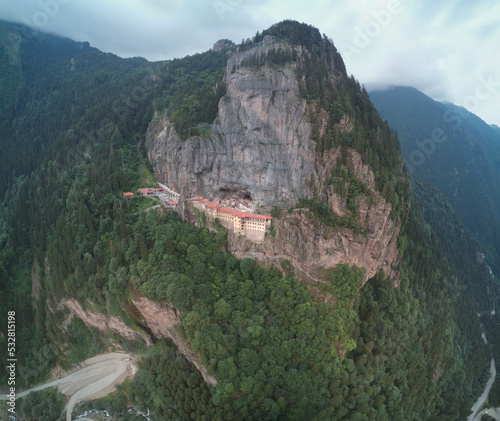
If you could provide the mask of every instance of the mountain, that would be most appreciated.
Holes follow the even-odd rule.
[[[87,43],[77,43],[70,40],[35,32],[27,38],[30,31],[21,26],[0,22],[1,63],[3,69],[0,125],[2,133],[0,144],[5,157],[0,170],[0,193],[4,194],[6,186],[18,175],[31,174],[44,156],[55,154],[53,150],[48,151],[57,141],[65,143],[74,142],[88,127],[78,127],[80,132],[62,133],[64,129],[74,128],[86,114],[89,119],[96,118],[96,107],[105,108],[123,119],[128,118],[137,103],[154,88],[153,80],[146,86],[147,77],[155,66],[142,59],[123,60],[112,54],[101,53]],[[134,98],[120,94],[120,89],[126,89],[136,87]],[[87,130],[86,137],[94,137],[93,133]],[[100,125],[102,130],[107,122],[103,120]],[[141,124],[140,120],[135,122],[135,127]],[[143,117],[134,115],[135,119]]]
[[[399,259],[396,244],[400,224],[391,218],[401,218],[406,208],[408,185],[395,167],[389,169],[394,181],[389,182],[388,176],[382,190],[390,195],[402,197],[398,209],[393,209],[393,205],[377,191],[373,169],[364,164],[359,154],[372,147],[368,143],[358,152],[341,148],[343,135],[357,137],[360,130],[368,131],[348,117],[330,114],[324,108],[313,111],[325,116],[316,129],[311,122],[312,109],[302,97],[308,88],[305,83],[301,88],[296,71],[308,72],[310,64],[297,64],[302,53],[302,46],[280,40],[265,33],[260,40],[240,51],[234,51],[228,59],[223,83],[227,86],[218,106],[218,112],[212,125],[204,124],[205,135],[182,139],[169,112],[160,115],[150,124],[146,136],[146,151],[157,179],[165,183],[175,190],[211,198],[216,201],[232,198],[251,201],[258,207],[274,205],[289,208],[304,200],[327,202],[344,219],[337,224],[355,226],[370,233],[369,238],[356,238],[348,229],[330,238],[320,233],[308,232],[301,214],[293,224],[301,228],[293,236],[312,237],[310,252],[295,260],[307,272],[330,268],[341,262],[362,266],[367,270],[364,281],[374,276],[384,265],[386,274],[392,274],[390,267]],[[322,72],[333,72],[339,79],[339,87],[332,87],[323,94],[341,97],[338,91],[342,88],[359,92],[359,86],[348,78],[341,60],[333,46],[326,44],[324,56],[315,59],[332,63]],[[297,254],[291,250],[283,250],[283,235],[292,233],[294,226],[285,220],[283,226],[277,224],[280,218],[274,218],[279,239],[267,238],[259,248],[250,252],[252,257]],[[342,195],[334,188],[335,184],[346,183],[346,194],[350,180],[359,180],[368,187],[373,203],[363,200],[361,191]],[[378,129],[386,132],[379,137],[385,150],[397,150],[396,141],[379,119],[376,123]],[[333,166],[343,159],[346,175],[337,169],[334,175]],[[324,140],[317,137],[325,138],[333,144],[327,146],[328,153],[318,150]],[[229,241],[228,247],[235,253],[243,246]],[[339,138],[335,139],[326,133],[337,130]],[[300,241],[291,240],[290,244],[300,247]],[[272,63],[280,65],[279,72],[273,67]],[[380,165],[376,170],[388,170]],[[396,168],[398,164],[397,158],[393,156]],[[318,100],[313,106],[321,107]],[[381,153],[373,148],[372,154]],[[346,257],[345,249],[351,250]],[[350,200],[352,209],[347,208]]]
[[[471,135],[483,149],[490,161],[493,169],[497,174],[500,174],[500,133],[497,126],[489,125],[477,116],[464,108],[448,103],[444,104],[447,107],[448,113],[453,119],[455,126],[458,124],[464,124]]]
[[[416,178],[433,185],[439,189],[451,204],[465,225],[480,242],[489,263],[497,274],[500,269],[500,192],[500,138],[497,131],[476,116],[462,108],[451,104],[440,104],[413,88],[405,87],[395,87],[385,91],[372,91],[370,96],[381,115],[385,119],[397,130],[402,152],[411,174]]]
[[[121,59],[83,44],[40,33],[25,38],[25,28],[2,22],[1,83],[22,69],[23,79],[2,106],[10,113],[0,128],[1,144],[10,154],[0,156],[4,186],[0,209],[1,312],[16,311],[16,332],[23,346],[18,348],[18,387],[45,381],[56,362],[63,369],[111,347],[141,354],[138,373],[108,400],[87,405],[104,408],[118,418],[128,402],[157,419],[465,419],[487,381],[492,353],[481,337],[478,310],[498,310],[498,301],[483,297],[497,292],[475,242],[464,234],[458,219],[439,192],[428,188],[424,210],[415,202],[396,133],[383,121],[358,81],[348,75],[333,42],[310,25],[284,20],[239,45],[221,40],[210,51],[167,62],[150,63],[141,59]],[[253,241],[210,218],[190,199],[192,193],[227,203],[245,202],[255,214],[272,215],[272,223],[263,241]],[[178,213],[159,205],[148,197],[122,195],[155,184],[158,180],[180,193]],[[20,406],[26,416],[32,415],[29,400]],[[10,53],[13,39],[17,40],[14,56]]]

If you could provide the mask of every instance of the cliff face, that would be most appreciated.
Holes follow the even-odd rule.
[[[323,270],[332,269],[341,263],[366,269],[363,284],[383,269],[395,286],[399,285],[398,273],[391,268],[398,263],[400,255],[397,243],[400,228],[390,218],[392,206],[376,191],[373,172],[362,164],[361,157],[355,152],[351,150],[349,161],[356,176],[368,186],[374,196],[372,201],[362,197],[356,200],[359,209],[358,234],[347,228],[335,229],[323,225],[308,209],[296,209],[290,213],[285,211],[273,219],[276,236],[267,235],[262,244],[256,244],[232,233],[228,237],[228,250],[240,258],[252,258],[273,263],[279,267],[283,260],[289,260],[295,268],[307,275],[310,280],[320,279]],[[347,215],[346,200],[335,193],[333,187],[329,186],[325,193],[327,202],[335,213],[340,216]],[[335,162],[338,151],[334,151],[328,159],[330,163]]]
[[[199,354],[191,349],[178,334],[176,328],[180,321],[178,312],[174,307],[167,304],[158,304],[144,297],[142,297],[133,302],[142,315],[152,333],[157,337],[170,338],[175,344],[186,359],[195,365],[202,375],[205,381],[213,387],[217,387],[217,380],[208,374],[206,369],[200,362],[200,358]]]
[[[67,326],[73,317],[78,317],[87,325],[98,329],[103,332],[110,331],[132,341],[136,341],[142,338],[149,347],[153,345],[152,339],[165,338],[170,338],[187,360],[194,364],[200,372],[207,383],[215,387],[217,383],[216,379],[212,376],[208,375],[205,367],[201,364],[199,355],[188,346],[177,333],[176,327],[180,321],[178,311],[173,307],[166,304],[158,304],[144,297],[141,297],[133,302],[151,333],[153,338],[142,332],[138,332],[126,325],[122,320],[115,316],[107,316],[99,312],[85,311],[77,301],[73,299],[66,299],[61,301],[58,306],[59,310],[65,308],[69,310],[69,314],[63,324],[63,327]]]
[[[141,339],[149,346],[152,346],[152,341],[146,334],[137,332],[128,326],[119,318],[115,316],[107,316],[99,312],[95,312],[88,310],[84,310],[80,304],[74,299],[66,299],[61,301],[57,307],[58,310],[65,308],[69,310],[69,314],[63,324],[63,328],[71,321],[73,317],[79,317],[87,326],[91,326],[103,332],[109,331],[132,341],[137,341]]]
[[[257,260],[271,262],[279,265],[284,260],[289,260],[293,266],[306,274],[309,278],[314,280],[321,277],[321,270],[334,268],[341,263],[364,268],[366,271],[363,284],[382,270],[389,276],[395,286],[399,285],[398,273],[390,267],[398,263],[399,257],[397,242],[399,230],[390,219],[391,205],[382,200],[377,205],[369,206],[364,203],[360,206],[360,213],[363,226],[367,228],[369,234],[357,234],[348,229],[344,228],[337,230],[326,228],[306,209],[296,209],[290,215],[286,213],[274,219],[276,234],[274,238],[268,235],[262,244],[257,244],[231,233],[228,237],[228,251],[240,258],[256,258]]]
[[[234,197],[251,198],[258,204],[266,204],[278,201],[295,202],[299,197],[311,195],[310,182],[315,176],[315,145],[312,139],[312,128],[306,117],[307,109],[306,102],[299,97],[299,86],[292,66],[277,68],[266,65],[256,68],[245,67],[242,63],[252,57],[266,54],[270,49],[287,51],[293,47],[268,40],[248,50],[233,54],[228,60],[225,81],[227,88],[226,95],[219,102],[218,115],[208,136],[181,141],[167,117],[162,117],[150,124],[147,135],[147,154],[158,180],[179,191],[184,190],[215,199]]]
[[[282,202],[294,204],[302,197],[317,197],[328,204],[339,217],[349,215],[346,198],[339,197],[328,183],[340,152],[338,148],[322,154],[317,153],[309,116],[313,113],[320,117],[319,131],[321,136],[327,125],[328,116],[324,109],[317,109],[315,104],[309,105],[301,98],[296,72],[307,52],[300,46],[291,46],[266,37],[263,41],[246,50],[234,53],[228,59],[225,79],[227,94],[220,100],[217,117],[208,136],[180,140],[168,117],[159,117],[150,124],[147,135],[147,153],[158,180],[178,191],[194,193],[216,200],[231,198],[251,198],[256,206]],[[358,226],[363,234],[357,234],[346,228],[334,230],[323,225],[307,210],[297,210],[292,213],[285,212],[273,220],[277,236],[267,236],[263,244],[258,245],[229,233],[228,249],[240,258],[250,257],[278,263],[284,259],[290,260],[294,266],[314,279],[322,269],[330,269],[342,263],[366,268],[365,282],[382,269],[398,284],[397,275],[390,267],[398,262],[399,255],[396,243],[400,228],[390,219],[392,206],[376,191],[374,173],[364,164],[359,154],[349,149],[348,167],[371,191],[375,200],[356,199],[359,210]],[[278,66],[261,59],[274,51],[295,55],[298,59],[285,66]],[[339,124],[339,130],[348,135],[353,129],[353,122],[346,113]],[[254,66],[248,64],[257,61],[262,64]],[[333,75],[333,67],[328,71]]]

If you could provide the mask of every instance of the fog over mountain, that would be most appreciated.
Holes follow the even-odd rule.
[[[12,360],[0,370],[0,419],[6,419],[12,413],[30,420],[72,419],[92,410],[120,419],[239,420],[461,420],[475,414],[487,396],[489,405],[500,406],[499,381],[494,378],[495,361],[500,361],[500,290],[495,263],[498,242],[496,144],[497,130],[458,107],[437,102],[411,87],[381,92],[396,117],[393,127],[381,117],[363,84],[351,75],[337,44],[314,26],[286,19],[245,34],[243,42],[231,42],[226,34],[210,49],[177,59],[155,61],[106,53],[86,42],[30,29],[22,24],[0,21],[0,310],[9,323],[0,323],[0,351]],[[37,18],[58,21],[65,8],[81,7],[81,1],[40,0]],[[50,380],[100,354],[82,371],[54,384]],[[404,17],[398,2],[391,2],[366,18],[377,23],[384,8]],[[238,3],[214,3],[221,15],[225,19],[237,11]],[[18,391],[55,384],[62,385],[22,397]],[[129,380],[103,400],[91,400],[109,392],[108,383],[120,384],[127,375]],[[456,11],[451,5],[434,23],[438,26]],[[182,32],[159,42],[183,44]],[[138,16],[146,10],[129,1]],[[400,140],[394,127],[402,122]],[[355,9],[346,6],[344,20]],[[80,397],[89,402],[74,406]],[[108,360],[105,370],[97,361]]]
[[[364,84],[375,83],[413,86],[435,99],[464,106],[490,123],[500,124],[496,110],[500,109],[500,66],[497,50],[500,28],[497,20],[500,15],[500,5],[494,0],[439,2],[428,0],[409,2],[398,0],[357,0],[348,2],[324,0],[316,0],[306,3],[296,0],[267,0],[256,2],[237,0],[194,1],[130,0],[111,0],[104,2],[97,0],[41,0],[37,2],[29,0],[8,0],[0,3],[0,18],[30,25],[36,29],[53,32],[80,41],[89,41],[93,47],[125,57],[141,56],[151,60],[170,59],[208,50],[218,39],[227,38],[237,43],[267,26],[284,19],[294,19],[315,25],[332,38],[343,57],[349,73],[353,74]]]

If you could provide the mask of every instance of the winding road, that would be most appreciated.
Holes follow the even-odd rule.
[[[79,402],[101,398],[113,391],[116,385],[122,383],[127,376],[135,374],[137,370],[137,366],[129,354],[115,353],[109,353],[100,355],[86,360],[80,364],[81,368],[65,377],[57,380],[52,381],[25,391],[16,394],[16,398],[20,398],[32,392],[41,390],[50,387],[58,387],[60,392],[69,397],[69,400],[65,407],[66,413],[66,420],[71,421],[73,408]],[[7,395],[0,395],[0,400],[7,400]]]
[[[488,397],[490,390],[492,386],[495,381],[496,375],[496,368],[494,359],[492,359],[490,369],[491,376],[482,395],[480,397],[471,410],[472,414],[468,417],[468,421],[472,421],[476,419],[476,415],[478,410],[486,401]],[[481,417],[479,415],[479,420]]]

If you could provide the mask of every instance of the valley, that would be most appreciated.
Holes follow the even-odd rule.
[[[67,369],[85,360],[80,371],[31,390],[55,386],[69,401],[54,391],[21,399],[18,408],[31,421],[41,414],[52,421],[65,406],[68,420],[77,401],[117,419],[130,417],[123,409],[132,406],[156,419],[244,420],[466,420],[488,395],[493,406],[498,385],[493,361],[499,361],[500,339],[498,332],[499,296],[496,261],[495,172],[487,157],[495,158],[493,142],[483,154],[467,134],[462,153],[437,149],[453,144],[422,130],[427,147],[432,139],[436,150],[421,166],[409,161],[406,137],[421,126],[395,131],[374,106],[364,86],[350,75],[333,41],[311,26],[286,19],[237,44],[223,39],[207,51],[177,59],[154,62],[138,58],[123,59],[87,45],[41,32],[7,52],[8,35],[22,31],[20,26],[0,21],[0,65],[12,86],[0,107],[0,146],[5,152],[0,158],[0,311],[15,311],[19,342],[17,382],[21,390],[46,381],[54,365]],[[434,129],[442,109],[429,111],[428,126]],[[425,111],[433,104],[417,94]],[[125,354],[101,354],[112,348],[123,350]],[[481,189],[469,194],[475,179]],[[488,343],[483,342],[481,325],[485,326]],[[478,320],[478,309],[488,309]]]

